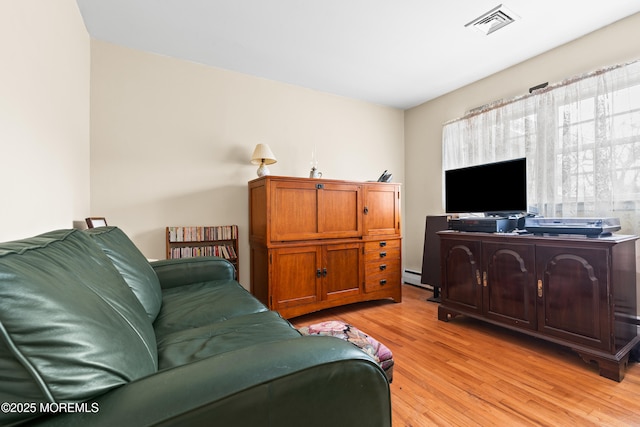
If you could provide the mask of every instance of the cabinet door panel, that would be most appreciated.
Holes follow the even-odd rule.
[[[326,275],[323,269],[323,282],[324,290],[323,294],[326,299],[340,298],[351,295],[356,295],[360,293],[362,280],[361,265],[361,244],[352,244],[330,245],[325,247],[325,255]]]
[[[367,235],[400,235],[399,191],[397,186],[385,184],[367,184],[365,187],[364,206],[364,233]]]
[[[271,282],[278,285],[272,288],[275,301],[273,305],[276,310],[280,307],[288,307],[313,303],[319,300],[319,284],[321,279],[318,275],[318,271],[321,267],[321,248],[316,246],[306,247],[278,249],[273,251],[273,278]]]
[[[539,330],[550,335],[567,338],[579,343],[608,350],[612,347],[608,325],[610,316],[608,301],[608,278],[606,273],[608,264],[608,251],[604,249],[589,249],[546,247],[540,245],[537,249],[539,288],[539,298],[542,302],[539,306]]]
[[[322,189],[318,189],[319,205],[318,215],[319,217],[319,232],[323,233],[323,238],[357,237],[361,235],[361,205],[360,186],[351,184],[324,184]]]
[[[537,329],[536,319],[535,254],[533,245],[503,244],[490,243],[484,242],[483,247],[483,286],[484,290],[483,299],[484,313],[490,318],[519,327]]]
[[[318,208],[317,191],[313,182],[284,181],[275,183],[272,187],[272,197],[271,218],[272,224],[271,239],[275,241],[282,241],[301,240],[313,238],[318,235],[318,217],[317,212]]]
[[[481,246],[480,241],[451,241],[443,239],[441,242],[444,267],[444,272],[443,283],[448,284],[443,289],[442,299],[450,306],[457,306],[465,310],[480,313],[482,312],[482,288],[480,282],[480,266]]]

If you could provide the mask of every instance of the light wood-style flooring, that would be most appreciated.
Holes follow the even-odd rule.
[[[462,316],[448,322],[437,321],[437,303],[426,301],[432,292],[410,285],[403,285],[403,302],[379,301],[360,303],[289,319],[297,327],[320,321],[335,319],[344,321],[353,325],[387,345],[394,354],[394,377],[391,385],[393,426],[640,426],[640,364],[629,364],[624,380],[619,383],[599,376],[596,367],[586,363],[570,349]]]

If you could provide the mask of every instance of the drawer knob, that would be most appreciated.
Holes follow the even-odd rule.
[[[385,285],[387,282],[387,280],[385,279],[381,279],[380,281],[380,285]]]
[[[380,252],[380,258],[382,258],[386,257],[387,253],[385,252]]]
[[[380,241],[379,244],[380,247],[385,247],[387,244],[387,242],[385,241]]]
[[[386,264],[381,264],[379,267],[380,270],[386,270],[387,267]]]

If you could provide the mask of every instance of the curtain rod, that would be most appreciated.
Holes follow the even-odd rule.
[[[571,77],[547,86],[543,88],[535,90],[531,93],[520,95],[510,99],[504,100],[506,99],[497,100],[469,110],[465,114],[464,116],[446,121],[443,126],[459,121],[467,119],[475,116],[507,105],[519,101],[551,91],[585,79],[606,73],[616,69],[632,65],[636,63],[640,63],[640,58],[629,62],[605,67],[583,74]]]

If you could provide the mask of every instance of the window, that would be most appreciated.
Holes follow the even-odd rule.
[[[611,216],[620,217],[624,232],[639,234],[640,227],[640,60],[633,63],[613,67],[568,80],[535,93],[506,102],[488,106],[479,111],[446,124],[443,130],[443,165],[445,170],[523,156],[527,156],[528,178],[528,203],[546,217],[602,217]]]

